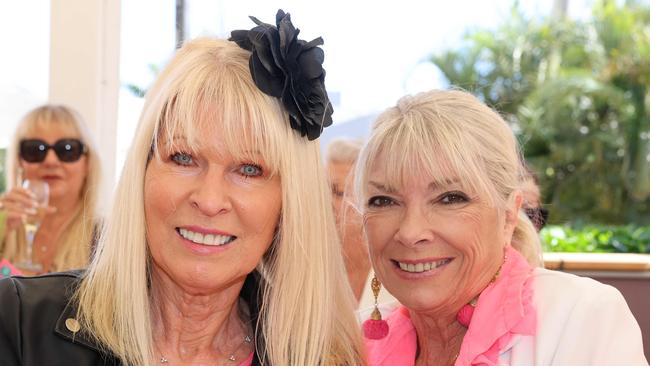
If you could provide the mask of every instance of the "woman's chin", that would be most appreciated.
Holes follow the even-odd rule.
[[[73,194],[67,190],[64,182],[59,181],[49,185],[50,192],[49,193],[49,197],[50,201],[55,201],[74,202],[78,200],[81,194]]]
[[[423,294],[411,294],[410,296],[406,296],[402,299],[397,298],[400,303],[411,311],[418,313],[424,313],[429,311],[438,310],[442,307],[446,306],[447,299],[444,299],[437,295]]]
[[[207,261],[177,260],[174,266],[170,266],[166,268],[160,267],[154,264],[154,268],[156,268],[162,272],[163,279],[162,283],[173,284],[172,286],[183,291],[183,293],[190,295],[207,295],[217,293],[226,289],[236,283],[243,282],[247,276],[235,271],[235,272],[213,262]],[[164,280],[165,276],[168,280]]]

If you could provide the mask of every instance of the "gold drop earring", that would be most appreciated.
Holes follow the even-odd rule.
[[[364,336],[369,339],[375,339],[373,340],[381,339],[387,336],[389,329],[388,323],[382,319],[382,315],[378,308],[378,296],[381,289],[381,284],[374,274],[371,283],[371,287],[374,297],[374,309],[369,319],[363,322],[363,328]]]

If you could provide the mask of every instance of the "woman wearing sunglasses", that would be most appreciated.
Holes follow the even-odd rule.
[[[0,206],[5,222],[5,231],[0,233],[0,257],[14,263],[23,261],[27,255],[25,232],[23,228],[23,218],[34,214],[37,205],[32,194],[20,186],[23,180],[43,180],[49,185],[49,203],[34,239],[31,261],[41,266],[43,272],[59,271],[84,267],[88,262],[92,238],[97,220],[95,212],[100,176],[100,162],[88,131],[77,113],[69,107],[58,105],[43,105],[29,112],[18,126],[9,149],[7,159],[7,191],[0,198]]]

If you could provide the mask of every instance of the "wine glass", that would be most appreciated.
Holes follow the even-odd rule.
[[[42,271],[42,265],[33,262],[33,244],[35,235],[44,217],[49,198],[49,187],[47,182],[41,180],[25,179],[22,184],[23,188],[33,193],[35,201],[37,202],[36,213],[34,214],[24,216],[23,221],[26,234],[26,254],[23,261],[20,262],[14,265],[21,269],[32,272],[38,272]]]

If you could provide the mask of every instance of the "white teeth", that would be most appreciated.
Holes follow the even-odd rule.
[[[204,234],[190,231],[186,229],[180,228],[178,231],[182,237],[188,240],[198,244],[202,244],[206,245],[217,246],[226,244],[234,240],[236,238],[233,236],[219,235],[208,234]]]
[[[401,270],[408,272],[415,273],[420,273],[432,270],[437,268],[452,261],[448,258],[437,261],[424,263],[422,262],[415,264],[411,263],[407,263],[397,262]]]
[[[411,272],[415,272],[415,265],[411,263],[412,264],[408,264],[407,267],[407,271]]]

